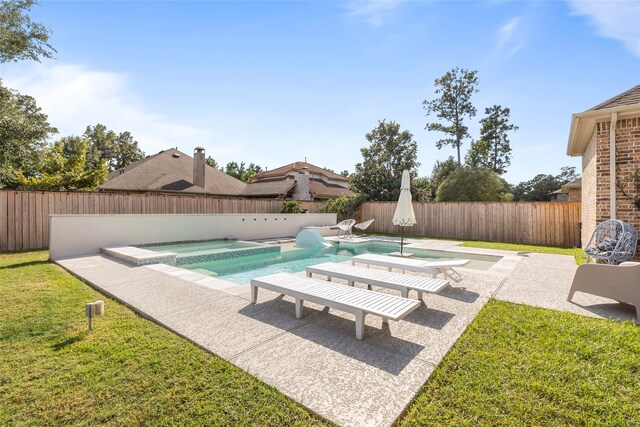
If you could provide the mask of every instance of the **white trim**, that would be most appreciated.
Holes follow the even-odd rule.
[[[618,107],[614,107],[598,110],[591,110],[580,113],[573,114],[572,119],[567,148],[567,155],[572,156],[582,156],[587,147],[596,123],[601,120],[606,120],[613,113],[617,113],[619,119],[640,114],[640,104],[634,104]]]
[[[611,112],[610,133],[610,219],[616,219],[616,204],[616,156],[616,138],[617,112]]]

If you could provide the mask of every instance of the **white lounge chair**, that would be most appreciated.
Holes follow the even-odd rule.
[[[357,263],[364,264],[368,266],[375,265],[385,267],[390,271],[394,268],[402,270],[403,274],[406,271],[420,272],[432,274],[435,278],[438,273],[443,274],[445,278],[458,282],[462,281],[462,275],[453,268],[456,267],[463,267],[471,261],[462,259],[458,260],[436,261],[425,261],[407,258],[401,258],[375,254],[363,254],[352,257],[351,261],[353,266]]]
[[[382,317],[385,324],[389,320],[399,320],[420,306],[420,302],[400,297],[332,283],[325,281],[301,277],[285,273],[277,273],[271,275],[255,278],[250,281],[252,301],[253,305],[257,302],[258,288],[268,289],[286,295],[294,297],[295,301],[296,318],[301,319],[303,310],[303,304],[305,300],[355,315],[356,327],[356,339],[363,340],[365,318],[368,313]]]
[[[370,291],[372,285],[400,291],[402,298],[408,298],[410,289],[418,292],[418,299],[422,300],[423,292],[432,293],[436,293],[443,289],[449,285],[449,281],[433,278],[429,278],[386,271],[352,266],[342,263],[333,263],[329,262],[307,267],[306,271],[307,277],[311,277],[315,274],[326,276],[329,281],[333,278],[337,278],[347,280],[349,286],[354,286],[354,282],[367,284]]]
[[[597,264],[584,264],[577,268],[567,300],[571,301],[576,291],[579,291],[612,299],[635,306],[636,312],[636,322],[640,324],[640,263],[634,262],[624,262],[619,265]]]
[[[342,237],[345,238],[351,238],[352,236],[352,228],[354,225],[356,221],[353,219],[348,219],[342,221],[337,224],[338,229],[337,237],[340,237],[340,233],[342,232]]]
[[[372,219],[358,223],[353,226],[353,228],[357,229],[363,232],[375,221],[375,219]]]

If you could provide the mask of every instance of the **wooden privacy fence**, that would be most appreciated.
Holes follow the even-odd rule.
[[[533,202],[529,203],[511,202],[454,202],[422,203],[414,202],[414,208],[417,221],[417,225],[404,229],[407,234],[463,240],[475,240],[568,247],[580,246],[579,225],[581,220],[580,203]],[[360,207],[360,220],[376,219],[369,230],[375,232],[400,233],[400,228],[392,224],[396,202],[367,202]]]
[[[207,214],[230,213],[280,213],[283,201],[275,199],[256,199],[224,198],[196,195],[151,194],[56,192],[0,190],[0,251],[18,251],[48,248],[49,230],[48,215],[53,214]],[[322,202],[302,202],[302,207],[312,213],[316,213]],[[68,236],[72,238],[81,238],[81,236]]]

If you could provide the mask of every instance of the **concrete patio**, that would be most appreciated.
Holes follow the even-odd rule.
[[[103,255],[88,256],[57,261],[60,265],[106,294],[130,306],[136,311],[209,351],[248,371],[323,417],[343,426],[390,426],[424,384],[437,365],[492,295],[503,300],[574,312],[585,315],[633,319],[634,311],[613,301],[576,293],[576,305],[565,300],[576,267],[573,257],[537,254],[519,256],[512,252],[470,248],[454,248],[455,242],[419,240],[412,243],[425,247],[504,256],[502,260],[488,271],[462,269],[464,280],[451,286],[438,295],[426,295],[422,306],[402,321],[383,325],[380,318],[367,316],[364,341],[355,340],[353,316],[306,303],[303,319],[295,319],[293,299],[260,289],[258,304],[251,305],[248,287],[163,264],[134,266]],[[373,288],[381,292],[391,292],[378,288]]]

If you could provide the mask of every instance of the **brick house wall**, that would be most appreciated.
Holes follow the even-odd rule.
[[[568,190],[568,202],[581,202],[582,198],[581,197],[582,193],[582,189],[580,188],[572,188]]]
[[[596,169],[596,133],[594,132],[582,157],[582,193],[581,197],[582,201],[581,209],[582,221],[581,235],[582,247],[585,248],[597,224],[596,219],[596,180],[597,176]]]
[[[609,145],[610,121],[603,121],[596,124],[595,132],[583,157],[582,205],[583,227],[582,241],[584,247],[588,241],[595,225],[610,218],[610,153]],[[640,168],[640,116],[618,120],[616,126],[616,170],[617,180],[625,186],[625,191],[633,198],[640,196],[634,187],[632,181],[632,175],[636,168]],[[616,187],[616,202],[617,218],[634,226],[636,230],[640,230],[640,209],[636,208],[632,201],[625,197],[620,190]],[[640,259],[640,255],[635,258]]]

